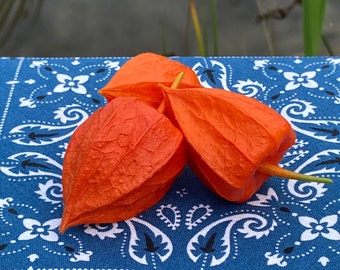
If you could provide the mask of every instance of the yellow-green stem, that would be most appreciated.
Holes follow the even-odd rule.
[[[317,177],[315,176],[302,174],[285,169],[267,162],[264,162],[259,166],[258,171],[264,174],[273,176],[277,176],[285,178],[303,181],[310,182],[316,182],[321,183],[332,184],[333,182],[331,178]]]
[[[178,88],[185,74],[185,72],[180,72],[176,77],[171,86],[170,87],[174,89]],[[164,114],[166,109],[165,102],[164,97],[162,101],[157,109],[160,113]]]
[[[200,24],[198,17],[197,10],[195,5],[194,0],[190,0],[189,3],[189,7],[192,19],[195,32],[198,46],[199,48],[199,52],[201,56],[206,56],[206,49],[204,43],[203,36]]]

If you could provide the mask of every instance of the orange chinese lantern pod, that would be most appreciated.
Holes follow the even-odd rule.
[[[174,180],[183,169],[186,163],[186,149],[182,133],[165,116],[143,102],[136,99],[119,97],[113,100],[98,110],[76,129],[71,139],[65,155],[62,177],[64,209],[60,231],[64,232],[68,227],[88,223],[102,223],[115,222],[130,218],[142,212],[151,207],[163,197],[171,186]]]
[[[171,85],[175,77],[181,72],[185,72],[186,75],[181,82],[181,87],[202,87],[194,71],[189,67],[184,65],[177,61],[169,59],[160,55],[152,53],[142,53],[132,58],[125,63],[110,80],[106,86],[99,91],[109,101],[119,96],[132,97],[136,97],[143,100],[156,109],[163,99],[163,96],[158,85],[160,83],[167,86]]]
[[[161,86],[165,97],[166,108],[170,118],[181,130],[188,143],[189,155],[189,164],[198,177],[213,191],[227,200],[240,203],[248,200],[260,187],[270,175],[262,173],[257,169],[263,163],[277,165],[285,153],[295,142],[295,134],[289,123],[277,112],[264,104],[254,99],[235,93],[219,89],[193,88],[176,90],[165,86]]]

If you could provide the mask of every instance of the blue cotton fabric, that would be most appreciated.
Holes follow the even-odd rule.
[[[0,58],[0,269],[127,269],[338,269],[340,260],[340,57],[177,57],[171,58],[190,66],[195,71],[204,87],[227,89],[259,100],[281,113],[291,124],[297,135],[297,140],[281,162],[281,166],[303,173],[334,178],[334,185],[292,181],[272,176],[249,201],[243,204],[234,204],[220,198],[205,187],[187,166],[166,196],[152,208],[138,216],[122,222],[109,224],[89,224],[73,227],[62,235],[58,233],[63,207],[61,177],[64,154],[73,131],[96,110],[105,105],[106,101],[98,92],[129,58],[106,57],[102,58]]]

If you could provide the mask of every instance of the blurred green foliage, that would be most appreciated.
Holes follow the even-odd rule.
[[[258,18],[260,20],[271,18],[274,19],[284,19],[292,9],[292,8],[298,4],[302,6],[303,41],[304,47],[304,56],[314,56],[318,55],[321,41],[324,41],[328,53],[332,55],[331,49],[328,45],[327,40],[323,39],[322,31],[326,8],[327,0],[294,0],[285,8],[279,8],[272,10]],[[202,33],[200,22],[197,13],[197,9],[194,0],[189,0],[189,8],[193,23],[199,51],[202,56],[206,56],[208,53],[204,40],[207,36]],[[215,0],[210,0],[211,16],[211,20],[214,43],[214,54],[218,55],[217,13]],[[203,1],[207,0],[200,0]]]

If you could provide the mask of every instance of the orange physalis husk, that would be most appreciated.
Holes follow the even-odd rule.
[[[136,97],[146,102],[152,107],[157,108],[161,102],[163,98],[162,92],[158,86],[160,83],[166,86],[170,86],[177,75],[181,72],[185,72],[185,76],[181,82],[181,87],[202,87],[194,71],[189,67],[177,61],[169,59],[160,55],[152,53],[142,53],[128,60],[117,72],[111,79],[106,86],[99,91],[109,101],[119,96],[130,97]]]
[[[64,232],[68,227],[88,223],[102,223],[115,222],[130,218],[153,206],[164,196],[186,164],[186,150],[182,133],[165,116],[143,102],[133,98],[125,98],[121,97],[113,100],[90,116],[84,123],[77,128],[72,137],[66,152],[62,177],[64,209],[60,231]]]
[[[260,187],[269,176],[258,171],[258,167],[263,163],[269,163],[277,165],[285,153],[295,141],[295,134],[289,123],[277,112],[264,104],[254,99],[235,93],[219,89],[196,88],[176,90],[161,85],[165,98],[166,106],[169,116],[182,132],[188,143],[189,155],[189,164],[198,177],[213,191],[227,200],[240,203],[248,200]]]

